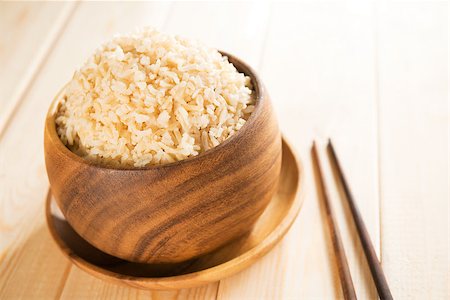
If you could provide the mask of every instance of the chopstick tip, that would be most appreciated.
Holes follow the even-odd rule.
[[[330,151],[334,149],[333,144],[331,138],[328,138],[327,149]]]

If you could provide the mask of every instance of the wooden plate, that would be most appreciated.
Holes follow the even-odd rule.
[[[77,234],[63,217],[49,191],[46,203],[46,215],[48,227],[53,238],[64,254],[77,266],[83,270],[101,279],[138,288],[166,290],[188,288],[215,282],[240,271],[254,263],[276,245],[289,229],[296,217],[301,207],[303,200],[303,171],[300,163],[288,143],[283,139],[282,165],[279,186],[276,194],[250,233],[243,237],[207,255],[186,262],[174,264],[149,264],[133,263],[114,257],[102,252],[85,241]]]

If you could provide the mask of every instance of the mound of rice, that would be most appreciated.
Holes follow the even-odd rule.
[[[167,35],[152,29],[145,29],[126,36],[118,36],[98,49],[95,53],[73,77],[66,89],[56,117],[57,132],[64,144],[78,155],[103,163],[140,167],[152,164],[163,164],[185,159],[198,154],[216,146],[231,136],[243,126],[254,108],[250,78],[239,72],[228,60],[217,51],[191,40]]]

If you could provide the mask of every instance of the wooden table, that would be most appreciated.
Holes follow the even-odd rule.
[[[310,145],[317,138],[322,145],[327,137],[332,137],[379,255],[395,299],[449,299],[448,229],[449,199],[448,168],[448,1],[384,2],[306,2],[296,3],[240,2],[224,3],[0,3],[0,299],[41,298],[153,298],[288,299],[330,299],[342,297],[323,211],[318,201],[311,168]],[[48,187],[43,155],[43,135],[44,117],[51,100],[76,69],[101,42],[117,32],[127,32],[142,25],[150,25],[165,31],[200,39],[210,45],[233,53],[247,61],[258,70],[272,96],[282,130],[294,146],[305,164],[307,197],[299,217],[285,239],[265,257],[242,273],[208,286],[175,292],[151,292],[122,287],[101,281],[72,266],[52,242],[44,222],[43,203]],[[332,182],[330,170],[326,169],[326,176],[332,188],[332,196],[357,293],[361,299],[377,298],[353,223],[348,221],[349,213]]]

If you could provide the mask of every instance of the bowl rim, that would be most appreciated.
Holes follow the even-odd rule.
[[[239,58],[224,51],[218,50],[224,57],[227,57],[229,62],[231,62],[238,71],[250,77],[251,82],[255,96],[255,102],[254,109],[245,123],[236,133],[218,145],[199,154],[185,159],[169,163],[149,165],[142,167],[138,167],[115,165],[109,165],[96,162],[80,156],[73,152],[64,145],[56,131],[55,117],[67,84],[62,87],[53,100],[47,113],[45,125],[45,131],[52,143],[52,147],[56,147],[59,152],[70,159],[75,161],[85,166],[108,170],[135,171],[141,171],[159,169],[171,168],[190,163],[203,159],[212,155],[228,145],[239,143],[238,138],[247,132],[261,115],[266,99],[266,93],[262,82],[253,68]]]

